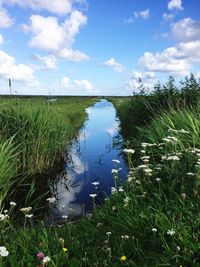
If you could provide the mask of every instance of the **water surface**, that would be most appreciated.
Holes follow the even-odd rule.
[[[71,146],[68,150],[68,158],[66,161],[64,172],[57,176],[50,185],[52,193],[57,199],[54,210],[54,216],[56,220],[60,220],[62,216],[75,217],[79,216],[86,212],[88,212],[92,209],[93,201],[89,194],[97,194],[96,201],[101,204],[105,198],[110,195],[111,189],[114,185],[113,174],[110,173],[113,168],[119,168],[123,169],[118,173],[122,180],[126,180],[127,171],[127,167],[122,154],[121,144],[122,138],[119,132],[119,122],[117,118],[115,109],[111,103],[105,100],[102,100],[91,107],[87,108],[88,118],[83,127],[79,133],[77,140],[74,140]],[[121,162],[119,164],[112,162],[113,159],[117,159]],[[100,183],[97,185],[91,184],[94,182]]]

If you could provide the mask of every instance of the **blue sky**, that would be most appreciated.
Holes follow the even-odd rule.
[[[166,81],[169,75],[173,75],[178,81],[193,71],[196,77],[200,77],[200,0],[58,0],[0,0],[0,93],[9,93],[8,78],[12,78],[12,94],[99,95],[131,95],[133,91],[137,92],[139,77],[143,82],[150,90],[157,81]]]

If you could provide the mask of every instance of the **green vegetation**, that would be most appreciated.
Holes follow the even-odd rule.
[[[67,144],[74,138],[86,118],[85,108],[95,102],[95,99],[83,98],[74,98],[58,99],[58,101],[50,102],[45,99],[0,99],[0,130],[1,142],[0,147],[1,151],[0,158],[1,163],[0,174],[0,188],[4,188],[1,195],[1,200],[5,198],[14,183],[19,184],[21,180],[24,180],[24,176],[28,177],[32,176],[37,178],[37,175],[41,173],[45,173],[48,169],[58,162],[62,160],[66,151]]]
[[[101,267],[105,266],[156,267],[166,266],[185,267],[200,267],[200,243],[199,239],[200,233],[200,198],[199,194],[200,180],[200,136],[199,93],[200,85],[191,74],[191,78],[186,78],[179,89],[171,90],[174,83],[171,77],[168,85],[161,86],[151,94],[145,95],[143,91],[138,96],[134,96],[129,100],[113,99],[121,120],[122,131],[129,139],[125,151],[129,168],[129,172],[127,182],[123,184],[119,182],[118,171],[114,172],[114,178],[116,182],[116,187],[112,189],[112,196],[106,200],[103,208],[96,206],[94,197],[94,211],[92,217],[85,216],[77,222],[63,221],[63,225],[48,227],[41,222],[35,228],[31,227],[34,221],[34,211],[24,211],[24,229],[15,227],[14,215],[16,207],[11,203],[8,213],[2,211],[0,226],[0,245],[5,246],[9,253],[8,257],[0,257],[2,267],[40,266]],[[0,248],[0,254],[7,254],[6,250]]]

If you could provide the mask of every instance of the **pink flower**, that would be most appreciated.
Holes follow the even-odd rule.
[[[39,260],[43,260],[45,256],[43,252],[39,252],[37,255],[37,257]]]

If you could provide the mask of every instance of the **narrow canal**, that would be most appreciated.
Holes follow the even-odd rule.
[[[119,123],[114,106],[106,100],[102,100],[91,107],[87,108],[88,118],[80,131],[77,139],[73,141],[72,145],[68,150],[68,156],[65,165],[65,170],[60,174],[50,183],[51,193],[56,199],[53,211],[55,221],[59,221],[63,218],[75,218],[85,213],[89,213],[92,209],[93,201],[91,194],[96,194],[95,201],[99,204],[103,203],[104,199],[111,194],[111,189],[114,185],[112,169],[120,169],[119,176],[122,181],[126,179],[128,169],[124,160],[121,146],[122,138],[119,132]],[[112,160],[118,160],[118,163]]]

